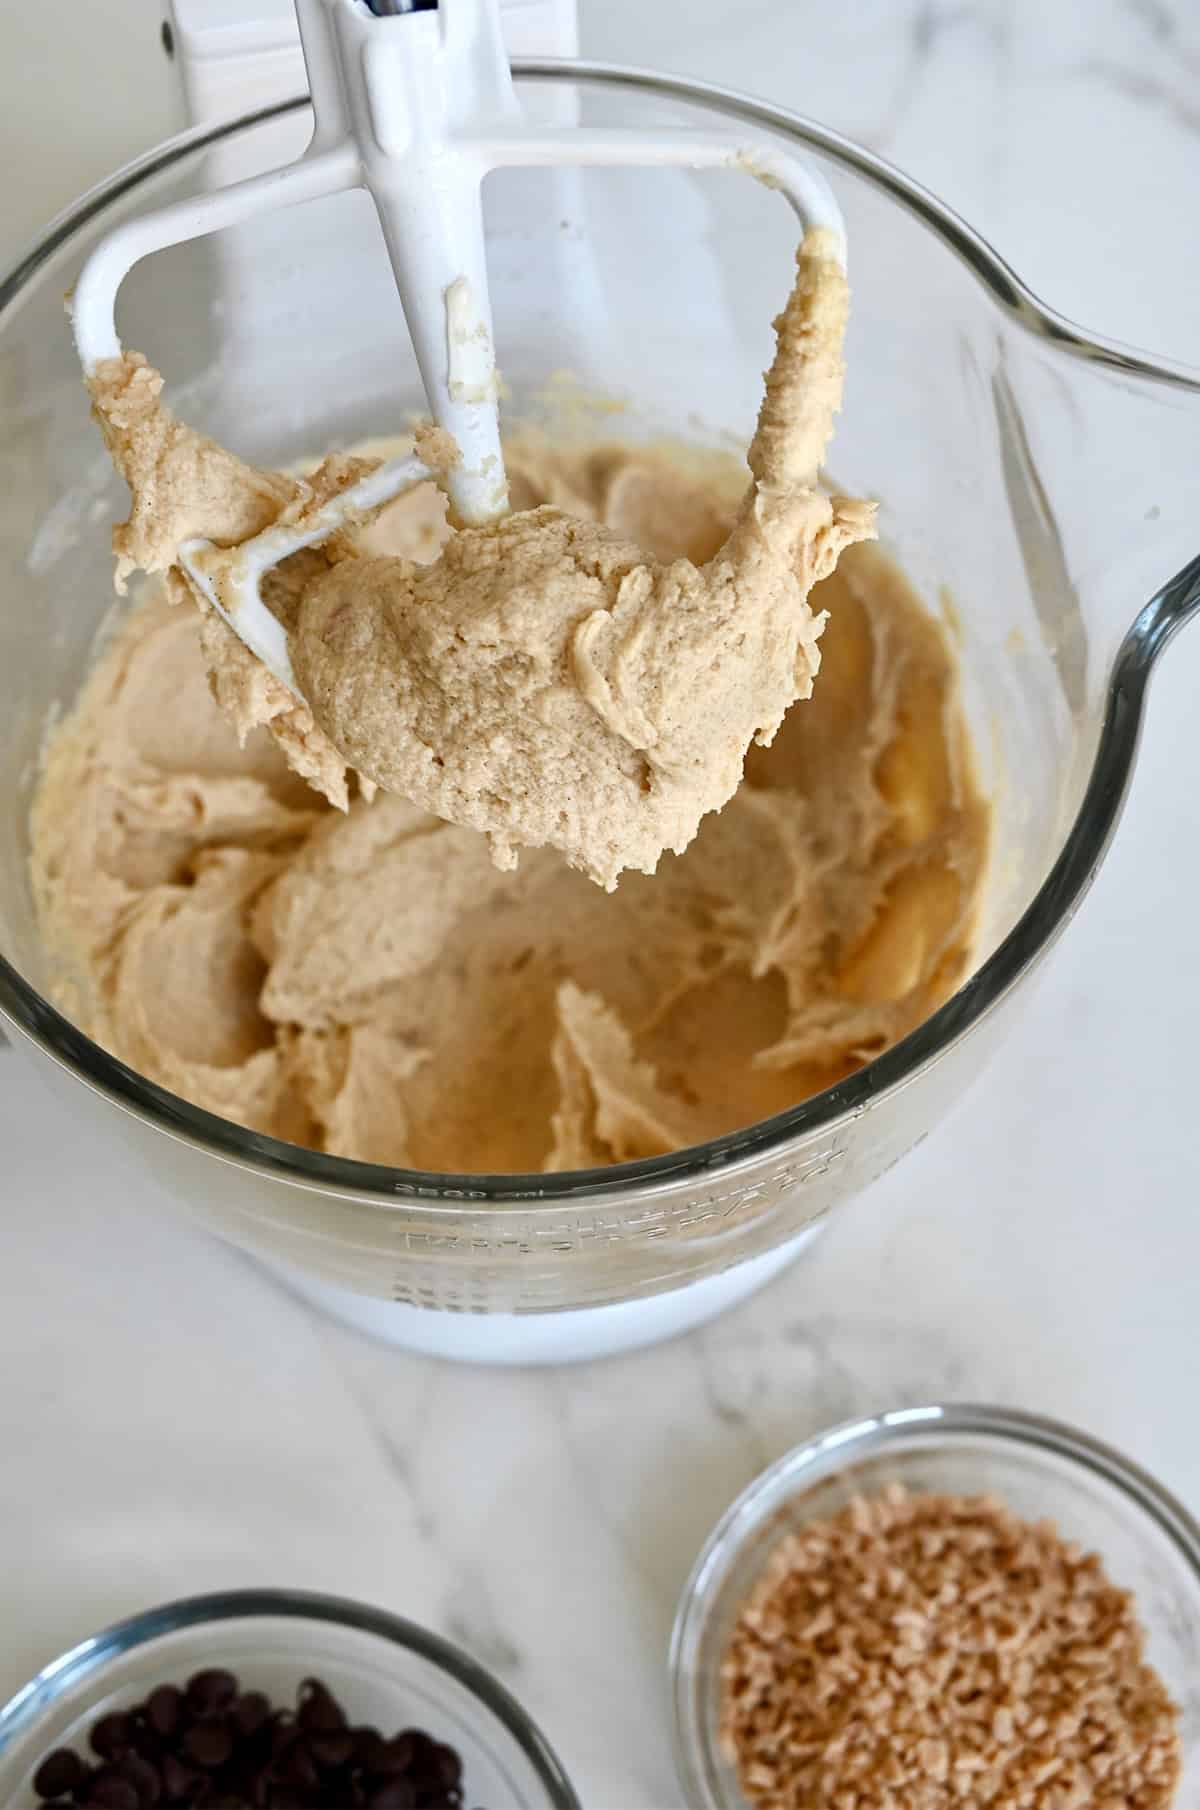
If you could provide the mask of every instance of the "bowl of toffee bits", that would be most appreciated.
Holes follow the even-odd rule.
[[[1034,1415],[972,1405],[902,1410],[839,1427],[798,1448],[763,1473],[724,1514],[696,1563],[678,1612],[670,1650],[676,1758],[688,1810],[1177,1810],[1200,1805],[1200,1525],[1153,1479],[1092,1438]]]
[[[579,1801],[548,1743],[514,1698],[467,1654],[412,1623],[356,1602],[299,1592],[255,1591],[191,1598],[146,1612],[94,1636],[51,1663],[0,1711],[0,1810],[314,1810],[580,1810]]]

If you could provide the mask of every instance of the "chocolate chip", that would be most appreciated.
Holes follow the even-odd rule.
[[[257,1733],[269,1721],[271,1710],[269,1699],[263,1693],[251,1691],[243,1694],[237,1700],[231,1712],[231,1723],[238,1736],[248,1737]]]
[[[84,1763],[74,1751],[63,1748],[52,1751],[40,1764],[34,1776],[33,1784],[35,1792],[42,1798],[51,1799],[62,1797],[71,1791],[84,1778],[86,1770]]]
[[[455,1749],[440,1743],[435,1750],[434,1759],[438,1777],[445,1787],[457,1787],[462,1781],[462,1765],[460,1756]]]
[[[372,1750],[370,1758],[364,1768],[374,1776],[384,1778],[406,1773],[417,1763],[418,1751],[412,1731],[405,1731],[388,1741],[380,1740]]]
[[[237,1695],[238,1681],[234,1674],[222,1668],[209,1668],[196,1673],[188,1681],[185,1694],[187,1706],[193,1713],[202,1716],[212,1716],[229,1706]]]
[[[93,1751],[104,1760],[111,1760],[129,1749],[132,1729],[130,1716],[115,1711],[100,1718],[90,1732],[89,1741]]]
[[[154,1810],[161,1796],[162,1786],[158,1769],[134,1749],[125,1754],[117,1764],[117,1771],[134,1786],[138,1796],[139,1810]]]
[[[164,1755],[161,1767],[161,1777],[164,1796],[169,1803],[177,1804],[187,1801],[200,1775],[193,1768],[186,1766],[172,1753]]]
[[[272,1790],[274,1781],[269,1771],[263,1770],[251,1775],[247,1780],[244,1786],[245,1795],[252,1810],[267,1810],[267,1806],[272,1803]]]
[[[297,1736],[276,1768],[286,1782],[306,1792],[315,1790],[319,1783],[318,1769],[305,1741]]]
[[[169,1744],[152,1728],[143,1711],[131,1714],[130,1745],[131,1751],[152,1764],[157,1764],[165,1748]]]
[[[92,1777],[87,1798],[88,1806],[97,1806],[99,1810],[139,1810],[139,1799],[136,1787],[112,1768],[103,1768]]]
[[[401,1775],[389,1779],[372,1791],[367,1800],[368,1810],[412,1810],[417,1801],[415,1788],[408,1778]]]
[[[145,1706],[145,1718],[150,1728],[164,1740],[169,1740],[175,1733],[179,1725],[183,1707],[183,1694],[177,1687],[167,1684],[156,1688],[147,1698]]]
[[[299,1736],[294,1719],[289,1712],[279,1711],[274,1713],[271,1722],[271,1756],[277,1762]]]
[[[297,1716],[300,1726],[311,1732],[331,1732],[346,1727],[346,1718],[344,1712],[320,1679],[308,1678],[301,1685]]]
[[[228,1761],[233,1751],[234,1739],[229,1727],[221,1720],[198,1721],[185,1731],[181,1745],[184,1756],[196,1765],[210,1771],[217,1769]]]
[[[355,1744],[354,1765],[366,1772],[375,1773],[379,1770],[376,1763],[378,1755],[382,1754],[387,1744],[377,1730],[371,1727],[356,1727],[352,1732]]]
[[[353,1735],[347,1728],[336,1732],[312,1734],[308,1739],[308,1750],[318,1765],[325,1770],[338,1769],[347,1765],[354,1755],[356,1742]]]

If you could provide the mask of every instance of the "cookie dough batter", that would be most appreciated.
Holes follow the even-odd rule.
[[[791,703],[810,695],[822,622],[807,605],[812,586],[831,573],[843,548],[874,533],[871,505],[823,493],[817,479],[842,392],[847,288],[832,234],[822,228],[805,236],[791,298],[776,323],[777,347],[748,461],[753,481],[721,545],[702,566],[682,557],[664,563],[609,525],[546,505],[453,534],[433,564],[368,552],[352,533],[280,568],[271,604],[284,622],[304,706],[230,648],[224,624],[210,623],[208,643],[219,689],[241,724],[270,721],[297,768],[342,804],[345,765],[444,819],[487,834],[498,866],[515,867],[518,848],[552,847],[609,890],[626,868],[653,874],[663,850],[684,851],[703,818],[733,797],[750,742],[770,743]],[[161,410],[155,373],[126,359],[102,368],[92,386],[95,406],[114,458],[134,494],[134,513],[117,542],[122,566],[170,567],[180,540],[198,534],[232,547],[284,512],[301,521],[312,499],[274,474],[251,472]],[[344,461],[326,463],[314,482],[322,498],[363,469]]]
[[[134,605],[51,744],[33,815],[33,875],[45,941],[58,966],[57,1001],[118,1057],[200,1106],[260,1130],[348,1157],[446,1171],[555,1170],[661,1153],[769,1116],[843,1076],[917,1024],[955,987],[967,962],[987,839],[945,638],[880,548],[852,546],[813,600],[830,614],[814,696],[790,711],[770,748],[751,748],[744,783],[680,856],[664,855],[653,878],[629,872],[608,895],[549,848],[524,853],[517,871],[496,869],[484,837],[383,792],[371,803],[333,755],[348,811],[335,810],[295,773],[264,726],[239,743],[208,685],[207,624],[158,586]],[[735,526],[745,474],[739,462],[609,446],[570,449],[527,439],[507,449],[514,507],[542,504],[642,546],[660,562],[709,560]],[[444,532],[440,498],[430,485],[397,503],[368,533],[369,553],[429,560]],[[295,501],[293,480],[264,475],[243,498],[245,533]],[[216,685],[245,699],[240,644],[221,632],[233,664]],[[289,759],[311,734],[285,697],[271,724],[289,723]],[[347,482],[345,464],[324,467],[318,483]]]

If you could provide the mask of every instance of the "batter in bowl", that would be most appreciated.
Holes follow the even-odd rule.
[[[954,989],[968,962],[987,844],[987,809],[975,783],[948,640],[881,548],[852,547],[813,599],[828,615],[814,696],[792,707],[771,747],[752,749],[742,787],[680,856],[664,855],[654,877],[628,872],[609,895],[551,850],[524,851],[516,871],[496,868],[484,837],[383,793],[368,803],[354,786],[344,815],[297,777],[263,727],[242,746],[209,689],[198,614],[155,589],[134,604],[51,743],[33,814],[33,873],[43,935],[58,969],[56,1001],[117,1057],[196,1104],[260,1130],[347,1157],[451,1172],[559,1169],[658,1154],[764,1118],[842,1077],[920,1022]],[[629,535],[661,559],[706,559],[728,531],[745,478],[739,461],[617,446],[567,447],[527,438],[507,448],[514,503],[541,500]],[[445,528],[432,486],[403,500],[371,531],[378,549],[429,558]]]
[[[843,1077],[919,1023],[953,990],[969,961],[988,833],[945,636],[870,536],[871,507],[821,493],[815,478],[840,394],[845,278],[813,238],[804,245],[746,474],[732,457],[518,437],[505,447],[514,517],[494,531],[452,536],[432,483],[276,572],[268,596],[310,681],[357,597],[371,648],[392,637],[365,690],[351,660],[325,689],[365,703],[408,683],[417,655],[392,670],[395,646],[431,628],[444,670],[459,631],[438,573],[464,580],[462,652],[478,679],[496,629],[501,661],[525,662],[500,714],[477,734],[460,708],[453,809],[434,791],[379,769],[327,734],[336,711],[313,712],[264,670],[210,608],[199,612],[173,555],[186,534],[231,545],[353,483],[370,463],[334,455],[306,480],[251,469],[162,410],[158,375],[134,356],[101,374],[93,393],[106,438],[135,498],[130,520],[115,532],[119,582],[135,566],[160,573],[129,611],[49,749],[32,817],[33,887],[60,1005],[119,1059],[199,1106],[272,1135],[359,1160],[452,1173],[563,1170],[670,1152],[769,1116]],[[493,792],[490,821],[464,813],[462,776],[483,768],[510,724],[526,751]],[[571,834],[512,782],[549,751]],[[535,591],[519,591],[521,537],[538,550],[537,584],[566,572],[539,639]],[[413,726],[388,717],[375,741],[386,750]],[[427,462],[449,456],[427,438]]]

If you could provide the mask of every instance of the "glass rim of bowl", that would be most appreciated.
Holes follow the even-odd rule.
[[[1098,869],[1118,820],[1136,754],[1146,683],[1159,653],[1200,603],[1200,557],[1141,607],[1131,604],[1132,624],[1113,666],[1102,728],[1082,802],[1049,873],[1009,933],[947,1001],[905,1037],[837,1084],[779,1113],[700,1145],[652,1158],[560,1173],[461,1173],[389,1167],[330,1155],[247,1129],[185,1101],[115,1058],[67,1020],[0,955],[0,1012],[50,1056],[112,1102],[198,1150],[264,1175],[370,1205],[456,1219],[474,1203],[526,1219],[614,1195],[629,1197],[689,1183],[716,1165],[730,1178],[802,1136],[831,1129],[907,1083],[967,1035],[1004,997],[1065,926]],[[867,181],[933,231],[968,268],[1011,324],[1069,357],[1200,394],[1200,372],[1170,361],[1148,358],[1086,332],[1042,304],[980,234],[924,187],[855,142],[798,114],[739,91],[638,68],[583,60],[519,59],[512,65],[518,78],[628,89],[713,111],[791,137]],[[220,123],[183,132],[123,167],[58,215],[0,283],[0,321],[50,259],[109,207],[167,169],[230,136],[308,108],[307,95]]]
[[[69,1690],[103,1672],[106,1665],[165,1635],[216,1624],[267,1618],[325,1623],[376,1637],[420,1658],[447,1675],[474,1697],[512,1738],[532,1767],[554,1810],[582,1810],[580,1800],[547,1738],[512,1693],[468,1653],[425,1627],[367,1603],[320,1592],[270,1588],[205,1593],[178,1599],[128,1616],[87,1637],[48,1662],[0,1708],[0,1759],[13,1742],[34,1730],[43,1714]]]
[[[932,1444],[951,1445],[961,1439],[981,1436],[1064,1461],[1069,1469],[1099,1481],[1120,1496],[1168,1540],[1200,1588],[1200,1522],[1167,1487],[1116,1448],[1071,1425],[1033,1411],[972,1402],[934,1403],[885,1411],[839,1423],[798,1444],[759,1473],[725,1509],[706,1538],[681,1593],[671,1633],[667,1663],[674,1757],[687,1803],[699,1809],[713,1802],[697,1769],[697,1754],[703,1744],[694,1723],[693,1663],[727,1571],[752,1536],[785,1508],[788,1500],[806,1486],[926,1431]]]

